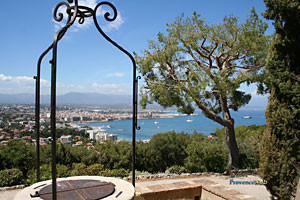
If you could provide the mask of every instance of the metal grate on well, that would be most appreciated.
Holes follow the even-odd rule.
[[[88,180],[74,180],[58,181],[57,184],[57,199],[60,200],[95,200],[102,199],[109,196],[113,194],[115,190],[115,185],[113,184],[114,183],[95,180],[90,180],[86,179]],[[46,200],[52,200],[52,184],[51,184],[44,187],[38,192],[38,196],[43,199]]]

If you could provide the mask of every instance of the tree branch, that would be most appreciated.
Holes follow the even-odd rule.
[[[207,117],[218,123],[223,126],[229,126],[231,125],[229,120],[225,120],[223,119],[217,114],[211,110],[206,106],[205,105],[201,100],[193,95],[192,96],[192,97],[195,102],[200,109],[205,113]],[[183,90],[188,93],[190,93],[190,89],[185,87],[184,86]]]

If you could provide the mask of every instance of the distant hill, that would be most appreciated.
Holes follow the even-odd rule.
[[[73,93],[69,93],[62,95],[57,95],[57,104],[68,105],[107,105],[126,104],[130,104],[132,101],[132,96],[130,95],[116,95],[108,94],[110,95],[95,93],[81,93],[71,92]],[[0,104],[34,104],[35,102],[35,94],[23,93],[21,94],[0,94]],[[41,95],[41,104],[49,104],[50,102],[50,96],[48,95]]]
[[[132,99],[132,95],[115,95],[111,94],[89,93],[80,93],[72,92],[62,95],[57,95],[57,104],[60,105],[108,105],[113,106],[117,108],[124,108],[131,107]],[[27,93],[21,93],[19,94],[0,94],[0,104],[35,104],[35,95]],[[254,95],[256,96],[252,96],[251,101],[245,106],[240,109],[244,110],[265,110],[268,100],[266,96],[258,96]],[[50,95],[41,95],[41,104],[50,104]],[[146,107],[148,108],[162,108],[156,103],[153,104]]]

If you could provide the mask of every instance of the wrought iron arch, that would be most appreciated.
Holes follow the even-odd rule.
[[[55,21],[60,22],[64,19],[64,14],[58,10],[63,6],[66,6],[67,21],[64,27],[57,31],[54,37],[53,43],[40,55],[37,65],[37,75],[33,77],[36,81],[35,118],[36,122],[36,128],[37,138],[36,147],[37,161],[36,165],[37,171],[37,181],[40,181],[40,149],[39,145],[40,135],[40,91],[41,63],[45,56],[52,50],[52,59],[50,60],[51,68],[51,115],[50,119],[51,123],[52,161],[52,199],[56,200],[56,80],[57,58],[57,51],[58,43],[78,18],[78,24],[83,24],[86,18],[92,17],[95,25],[99,33],[108,41],[129,57],[132,63],[133,69],[133,93],[132,106],[133,110],[132,121],[132,183],[135,187],[135,152],[136,130],[140,130],[140,128],[137,124],[137,113],[138,105],[137,107],[138,93],[138,81],[141,77],[136,75],[136,64],[135,60],[131,54],[105,34],[98,22],[97,17],[97,10],[104,5],[110,7],[113,12],[113,16],[108,12],[104,12],[104,19],[109,22],[113,22],[117,17],[117,10],[113,4],[105,1],[98,3],[94,9],[84,6],[78,5],[78,0],[67,0],[67,2],[61,2],[56,5],[53,15]]]

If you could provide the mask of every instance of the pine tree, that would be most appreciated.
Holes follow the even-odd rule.
[[[224,127],[225,140],[228,148],[228,168],[239,167],[239,152],[234,130],[234,120],[231,115],[231,110],[237,111],[241,107],[250,101],[251,95],[239,90],[241,84],[253,82],[253,78],[258,74],[265,65],[268,51],[269,38],[265,33],[268,25],[260,19],[259,15],[252,9],[250,14],[244,23],[240,23],[237,17],[231,15],[224,17],[223,23],[217,24],[213,24],[206,22],[203,18],[195,12],[191,17],[179,16],[172,24],[168,24],[166,34],[158,33],[158,41],[150,41],[148,49],[144,51],[142,56],[136,56],[139,71],[145,80],[145,85],[142,91],[141,103],[144,108],[148,103],[156,102],[164,107],[169,107],[176,106],[179,112],[189,114],[193,113],[195,108],[201,109],[205,116]]]
[[[269,55],[266,67],[265,78],[265,82],[270,91],[270,96],[266,112],[267,122],[267,130],[264,135],[261,145],[261,156],[260,166],[262,178],[267,181],[266,187],[270,192],[273,198],[280,199],[290,199],[294,197],[296,188],[300,173],[300,73],[300,0],[265,0],[267,9],[264,15],[268,19],[274,20],[275,29],[276,31],[269,51]]]

